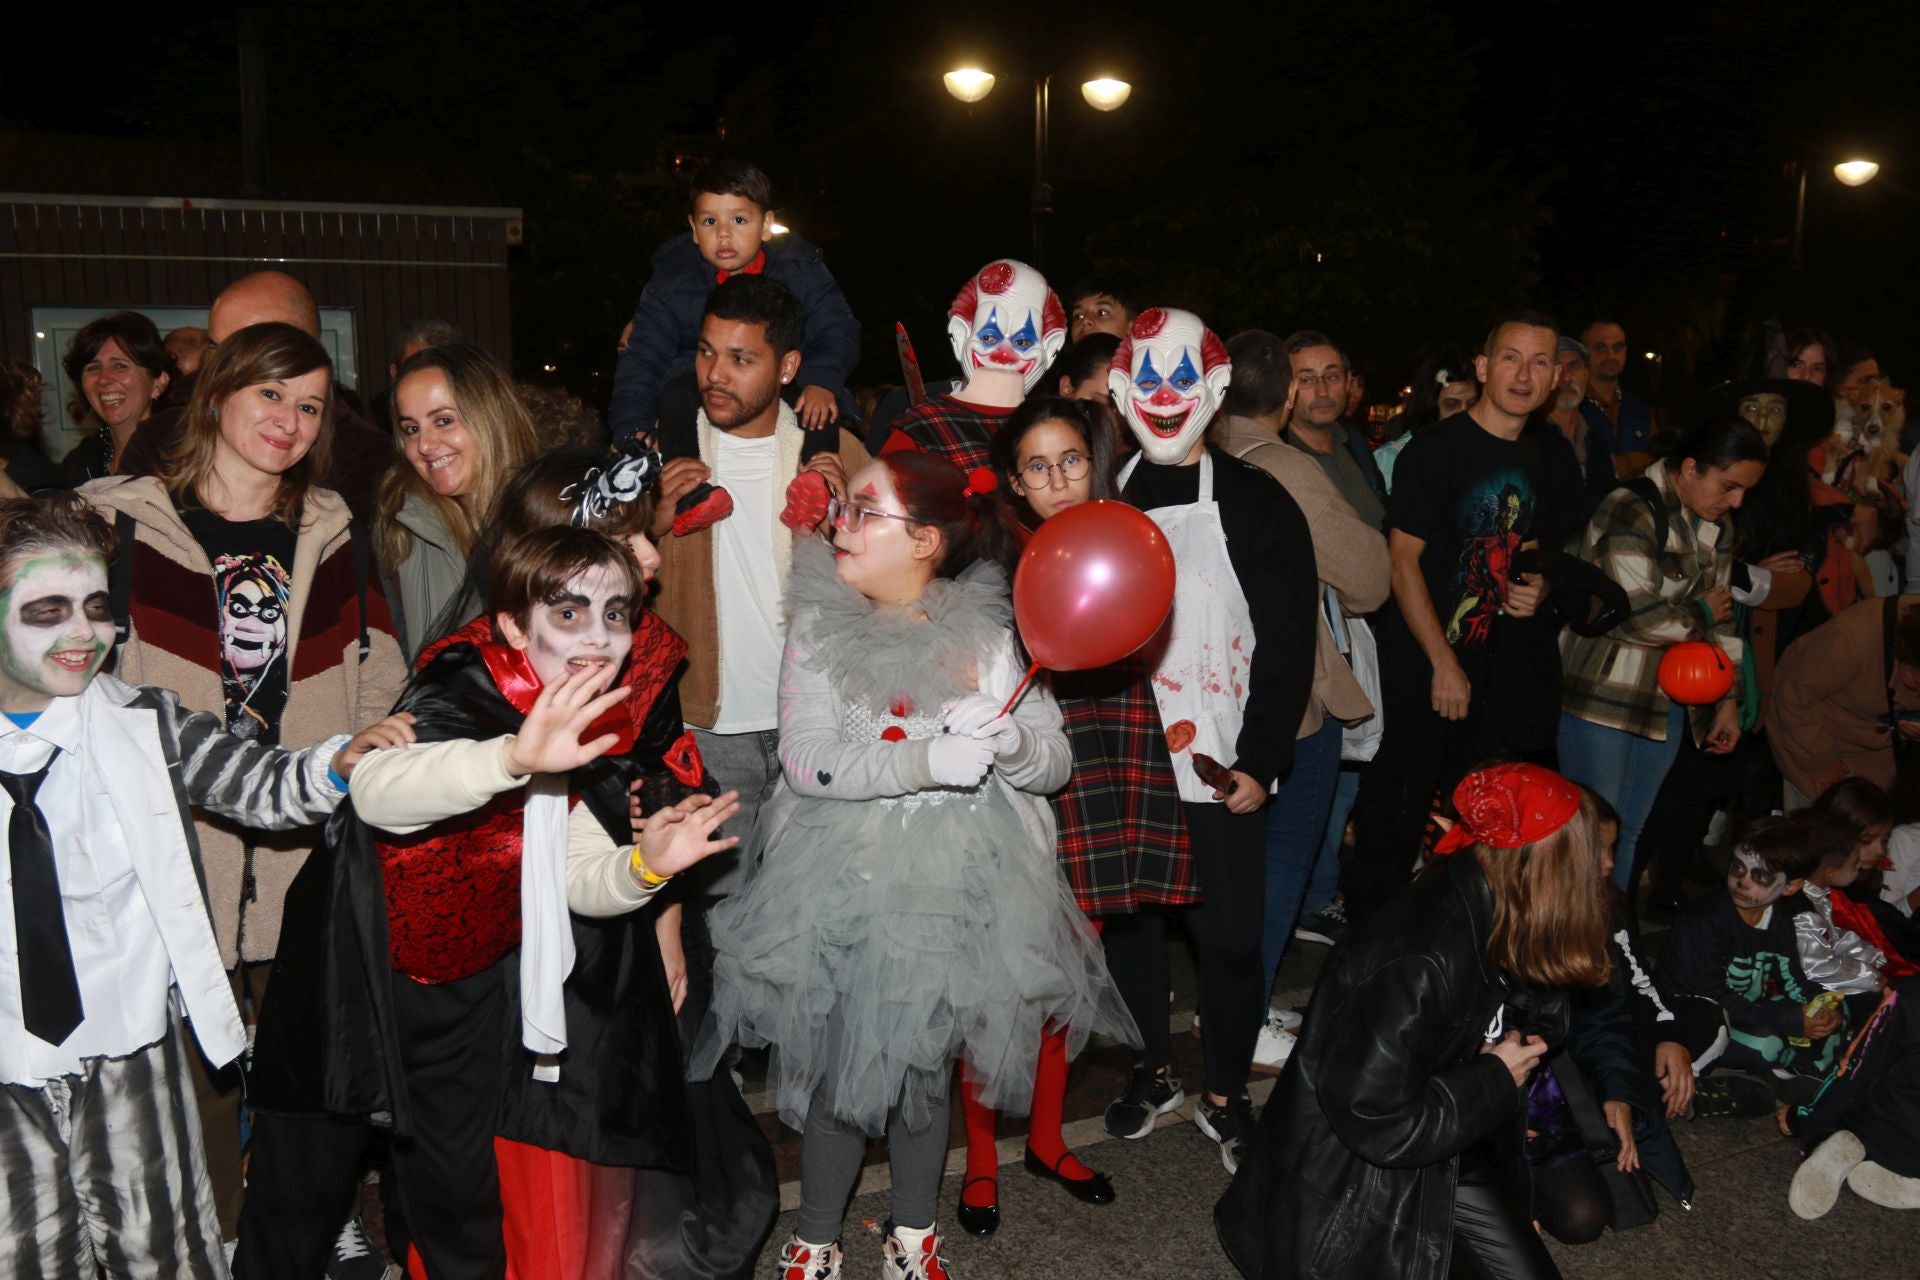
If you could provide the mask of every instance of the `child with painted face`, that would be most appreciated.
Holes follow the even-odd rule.
[[[1071,758],[1057,702],[1040,686],[1003,711],[1024,670],[1012,636],[993,472],[962,473],[941,459],[906,451],[866,465],[849,478],[850,499],[830,505],[829,543],[796,547],[780,696],[781,787],[755,828],[756,875],[712,914],[716,958],[714,1003],[694,1050],[692,1078],[712,1072],[728,1044],[773,1048],[767,1079],[784,1121],[804,1134],[800,1217],[779,1261],[814,1280],[841,1275],[840,1223],[870,1135],[888,1135],[894,1207],[884,1246],[888,1274],[925,1280],[946,1275],[935,1214],[946,1145],[949,1083],[956,1058],[983,1104],[1019,1113],[1029,1106],[1044,1030],[1061,1028],[1068,1057],[1097,1029],[1133,1040],[1133,1025],[1112,988],[1095,938],[1056,865],[1052,817],[1043,797],[1067,782]]]
[[[1100,671],[1052,674],[1051,687],[1060,705],[1074,768],[1067,785],[1049,798],[1058,833],[1056,854],[1080,909],[1100,931],[1110,916],[1126,929],[1142,909],[1186,905],[1197,898],[1179,799],[1144,660],[1131,660]],[[1023,534],[1073,506],[1114,498],[1112,432],[1096,406],[1079,399],[1040,397],[1023,403],[989,447],[994,469],[1001,475],[1008,515]],[[1115,1191],[1105,1175],[1090,1170],[1072,1155],[1060,1133],[1068,1063],[1064,1035],[1055,1031],[1042,1042],[1025,1163],[1028,1170],[1088,1204],[1112,1204]],[[1000,1222],[995,1112],[963,1088],[962,1097],[968,1141],[968,1165],[957,1215],[961,1228],[980,1236],[993,1235]],[[1115,981],[1149,1044],[1147,1059],[1170,1064],[1165,987],[1144,991],[1129,972],[1116,972]],[[1161,1112],[1178,1107],[1184,1095],[1168,1067],[1163,1075],[1148,1074],[1148,1087],[1159,1091],[1109,1113],[1109,1127],[1118,1137],[1141,1137]]]
[[[1814,1001],[1822,990],[1801,967],[1794,915],[1804,902],[1799,893],[1822,859],[1816,838],[1801,819],[1773,817],[1757,820],[1738,838],[1727,874],[1727,895],[1709,895],[1690,904],[1674,922],[1656,970],[1660,981],[1679,993],[1708,996],[1728,1012],[1731,1040],[1719,1065],[1756,1072],[1780,1068],[1799,1075],[1822,1075],[1846,1045],[1844,1011]]]
[[[227,1275],[180,1025],[171,1013],[170,991],[177,989],[201,1051],[216,1065],[230,1062],[245,1048],[245,1035],[205,904],[191,805],[254,829],[290,829],[320,821],[335,808],[366,752],[412,739],[404,716],[294,752],[231,735],[216,714],[190,712],[168,691],[134,686],[99,672],[113,644],[107,573],[113,534],[77,497],[0,502],[0,748],[0,789],[6,793],[8,873],[0,910],[0,1139],[15,1186],[11,1229],[0,1236],[0,1275],[65,1274],[115,1267],[126,1274],[214,1277]]]
[[[414,1247],[430,1275],[499,1275],[509,1262],[508,1232],[532,1197],[552,1199],[563,1170],[528,1147],[599,1162],[687,1168],[692,1159],[670,989],[649,921],[623,922],[677,873],[735,842],[714,833],[736,811],[732,796],[692,795],[635,823],[627,799],[636,768],[627,668],[645,581],[629,548],[592,529],[561,526],[519,536],[494,552],[486,585],[487,627],[432,652],[402,695],[401,707],[417,716],[421,746],[383,756],[348,820],[336,823],[289,900],[317,949],[266,1002],[256,1043],[256,1105],[277,1117],[329,1114],[333,1124],[281,1131],[303,1159],[277,1151],[258,1206],[251,1186],[242,1248],[250,1274],[311,1274],[327,1239],[301,1205],[295,1170],[323,1183],[346,1158],[328,1132],[371,1123],[394,1130],[392,1170]],[[621,993],[622,1017],[574,1017],[581,982]],[[638,938],[625,949],[577,942],[582,928],[618,929],[630,923]],[[609,976],[599,959],[628,954],[633,972]],[[289,1219],[308,1230],[295,1240],[279,1230]]]

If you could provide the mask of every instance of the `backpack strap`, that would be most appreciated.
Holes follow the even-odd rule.
[[[350,522],[348,530],[350,551],[353,560],[358,608],[359,637],[358,646],[358,662],[363,665],[370,655],[371,647],[368,606],[369,579],[370,575],[366,531],[356,519]]]
[[[136,524],[131,514],[122,510],[116,513],[114,522],[115,542],[113,557],[109,567],[109,605],[115,628],[115,646],[126,644],[131,632],[130,601],[133,558],[137,532]]]
[[[1664,554],[1670,530],[1665,500],[1657,485],[1643,474],[1625,481],[1619,487],[1632,491],[1649,509],[1653,518],[1656,536],[1656,554]]]

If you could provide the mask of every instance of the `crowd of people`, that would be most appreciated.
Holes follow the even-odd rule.
[[[279,271],[243,276],[210,301],[208,326],[165,334],[131,310],[83,326],[64,361],[85,440],[57,462],[39,453],[41,381],[24,361],[0,360],[1,787],[8,795],[0,1269],[8,1275],[258,1277],[382,1274],[357,1218],[364,1175],[378,1170],[387,1248],[416,1277],[746,1276],[764,1251],[780,1199],[771,1151],[741,1094],[742,1054],[765,1053],[765,1096],[801,1141],[798,1219],[774,1248],[783,1280],[828,1280],[871,1265],[842,1226],[870,1137],[885,1137],[892,1176],[883,1275],[944,1280],[963,1234],[1000,1226],[998,1117],[1028,1115],[1025,1170],[1099,1213],[1117,1190],[1062,1134],[1070,1065],[1096,1035],[1131,1047],[1132,1072],[1103,1115],[1113,1139],[1144,1141],[1185,1106],[1229,1174],[1214,1216],[1228,1258],[1248,1277],[1558,1273],[1543,1237],[1584,1244],[1695,1195],[1675,1125],[1770,1116],[1803,1150],[1787,1203],[1811,1219],[1851,1192],[1886,1209],[1920,1209],[1920,834],[1897,786],[1902,743],[1920,737],[1920,613],[1899,566],[1920,459],[1874,357],[1815,329],[1776,335],[1767,366],[1660,414],[1623,385],[1629,333],[1606,317],[1572,331],[1529,309],[1424,352],[1397,415],[1373,415],[1349,346],[1314,328],[1217,336],[1200,316],[1095,279],[1060,295],[1032,265],[1000,258],[962,282],[947,316],[956,379],[855,388],[861,326],[814,246],[775,230],[765,175],[726,161],[693,180],[687,234],[662,245],[620,348],[609,414],[514,379],[449,316],[404,331],[374,410],[335,380],[312,295]],[[1174,565],[1172,602],[1151,641],[1117,662],[1032,675],[1010,590],[1028,546],[1101,502],[1143,512]],[[1169,1030],[1173,935],[1196,954],[1202,1079],[1181,1079]],[[1272,1004],[1280,964],[1294,944],[1332,947],[1304,1011]],[[968,1149],[950,1214],[941,1187],[956,1099]],[[1257,1116],[1248,1081],[1280,1077]]]

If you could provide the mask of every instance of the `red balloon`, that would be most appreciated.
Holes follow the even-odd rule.
[[[1660,660],[1657,676],[1660,686],[1673,701],[1686,705],[1700,705],[1717,702],[1732,688],[1735,672],[1730,660],[1718,644],[1706,641],[1684,641],[1670,646]]]
[[[1013,604],[1021,637],[1034,661],[1048,669],[1068,671],[1101,668],[1127,657],[1148,642],[1163,624],[1173,604],[1175,567],[1171,549],[1160,529],[1141,511],[1123,502],[1102,500],[1073,507],[1043,522],[1022,554],[1013,586]]]

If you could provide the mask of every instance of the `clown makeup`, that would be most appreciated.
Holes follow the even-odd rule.
[[[1784,875],[1766,864],[1757,854],[1745,846],[1736,846],[1728,868],[1727,881],[1730,894],[1738,910],[1753,924],[1759,914],[1784,895],[1788,882]]]
[[[560,590],[533,605],[523,626],[509,614],[499,614],[496,621],[507,644],[524,652],[543,685],[551,685],[577,669],[598,669],[602,674],[594,683],[595,693],[609,688],[631,650],[634,601],[630,598],[631,578],[612,565],[596,565],[568,581]]]
[[[1861,832],[1856,845],[1856,861],[1860,872],[1864,873],[1880,866],[1887,856],[1887,846],[1891,829],[1888,823],[1875,823]]]
[[[106,568],[99,558],[74,551],[58,551],[21,558],[10,565],[11,585],[0,593],[5,642],[0,648],[0,711],[19,714],[43,711],[54,698],[80,695],[104,662],[113,645],[114,629],[110,611]]]
[[[1010,259],[992,262],[968,282],[949,310],[949,338],[963,375],[969,384],[982,372],[1010,373],[1019,376],[1022,396],[1031,392],[1066,341],[1067,329],[1063,307],[1041,274],[1032,267]]]
[[[873,461],[849,479],[850,501],[830,508],[830,544],[834,550],[836,572],[841,581],[874,601],[901,603],[919,599],[933,575],[939,548],[938,534],[910,519],[885,464]]]
[[[1115,356],[1108,384],[1115,403],[1149,461],[1159,465],[1184,465],[1197,460],[1207,427],[1216,412],[1231,376],[1231,360],[1223,343],[1190,311],[1154,308],[1139,316]]]

